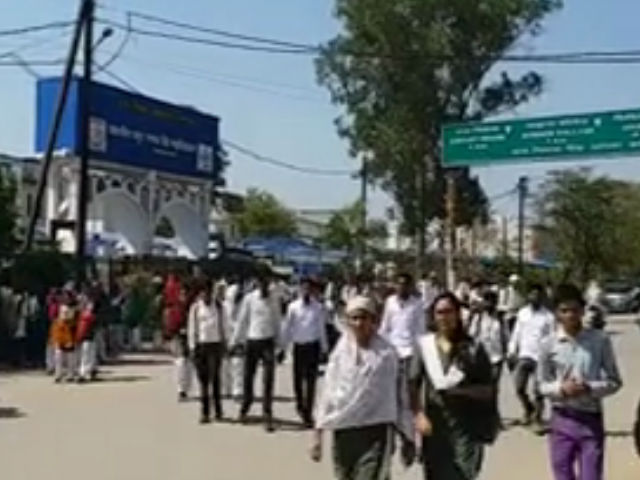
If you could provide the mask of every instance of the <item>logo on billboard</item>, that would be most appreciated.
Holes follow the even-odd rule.
[[[106,121],[97,117],[91,117],[89,127],[89,146],[90,150],[95,152],[106,153],[108,149],[108,130]]]
[[[212,146],[204,144],[198,144],[197,155],[197,169],[202,172],[209,173],[213,173],[214,167],[214,157],[215,159],[214,149]]]

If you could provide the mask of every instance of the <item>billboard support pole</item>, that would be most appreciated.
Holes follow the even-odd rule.
[[[51,162],[57,141],[57,137],[62,119],[72,77],[81,36],[82,30],[86,16],[87,8],[87,1],[83,0],[77,18],[75,26],[74,35],[70,46],[65,66],[64,74],[61,88],[58,94],[56,105],[56,109],[49,133],[46,151],[44,156],[32,214],[31,215],[22,250],[24,252],[28,251],[32,248],[37,221],[40,215],[43,197],[47,182],[48,174]]]
[[[76,256],[77,268],[76,277],[79,286],[85,280],[86,272],[85,264],[86,248],[86,230],[89,195],[89,177],[88,172],[90,152],[90,110],[92,78],[93,54],[93,31],[95,4],[94,0],[84,0],[85,8],[84,35],[84,63],[83,67],[84,73],[80,91],[80,115],[81,129],[80,148],[79,189],[77,209],[76,236]]]

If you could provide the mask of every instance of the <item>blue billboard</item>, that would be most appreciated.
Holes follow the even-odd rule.
[[[219,136],[219,119],[215,116],[204,114],[192,108],[175,105],[106,85],[93,82],[90,89],[90,114],[89,141],[92,159],[115,163],[127,166],[216,181],[221,171]],[[37,152],[45,152],[49,131],[62,78],[48,78],[37,81],[37,112],[35,148]],[[79,78],[73,78],[56,146],[57,150],[66,150],[76,155],[80,153],[80,91],[84,84]]]

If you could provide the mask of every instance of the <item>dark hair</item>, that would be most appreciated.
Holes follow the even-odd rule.
[[[494,306],[498,303],[498,297],[497,293],[491,290],[485,290],[483,294],[483,300],[488,303]]]
[[[396,276],[397,280],[403,280],[408,283],[410,284],[413,283],[413,276],[409,273],[405,272],[401,272]]]
[[[545,291],[545,290],[544,286],[540,283],[534,282],[536,283],[530,283],[528,286],[527,291],[529,292],[536,291],[544,295]]]
[[[570,302],[577,302],[580,306],[584,307],[585,301],[582,292],[578,287],[573,284],[562,284],[557,286],[555,292],[554,291],[553,304],[554,308],[557,308],[560,304]]]
[[[430,325],[428,326],[431,331],[436,331],[437,327],[435,323],[435,311],[438,303],[443,300],[448,300],[453,306],[458,318],[458,330],[457,334],[461,337],[464,337],[464,328],[462,320],[462,312],[461,312],[463,304],[453,292],[445,291],[437,296],[432,303],[429,309],[429,317],[431,320]]]

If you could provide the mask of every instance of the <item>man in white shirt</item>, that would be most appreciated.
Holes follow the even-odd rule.
[[[225,316],[222,300],[219,296],[213,297],[211,282],[207,280],[198,297],[189,310],[187,335],[188,339],[189,351],[193,353],[201,394],[201,417],[199,421],[203,424],[210,423],[210,409],[211,403],[210,386],[212,386],[216,421],[223,418],[220,375],[223,360],[226,347]]]
[[[245,343],[245,364],[243,392],[243,401],[239,415],[241,423],[246,423],[248,413],[254,400],[254,392],[253,385],[258,363],[262,361],[263,369],[263,412],[265,419],[265,429],[269,432],[274,432],[272,409],[275,374],[275,351],[279,341],[281,324],[280,307],[270,288],[270,279],[266,274],[260,278],[258,288],[247,295],[243,301],[237,322],[237,326],[232,343],[233,347]]]
[[[520,279],[517,274],[512,274],[508,280],[508,285],[500,289],[498,305],[498,311],[502,316],[508,327],[510,332],[512,332],[514,327],[517,315],[524,303],[522,296],[520,293],[519,288]]]
[[[300,297],[290,304],[288,308],[282,335],[282,347],[285,351],[291,342],[293,345],[293,369],[294,389],[298,413],[307,427],[311,428],[313,424],[312,414],[314,409],[315,393],[321,355],[326,355],[328,351],[327,333],[327,312],[323,305],[312,294],[312,281],[304,278],[300,286]]]
[[[537,284],[530,286],[528,296],[529,304],[521,309],[518,314],[513,332],[509,343],[508,352],[510,363],[515,365],[514,381],[517,395],[524,409],[523,423],[528,426],[533,420],[539,427],[542,423],[542,417],[544,405],[542,396],[539,389],[536,373],[537,365],[539,361],[542,345],[553,332],[555,322],[553,314],[543,305],[544,295],[544,286]],[[530,398],[527,392],[527,386],[532,379],[535,398],[535,404]]]
[[[395,347],[400,359],[401,372],[406,373],[404,367],[409,365],[415,349],[417,338],[426,332],[426,322],[423,302],[416,293],[412,276],[407,273],[400,273],[397,278],[396,293],[386,300],[379,334]]]

